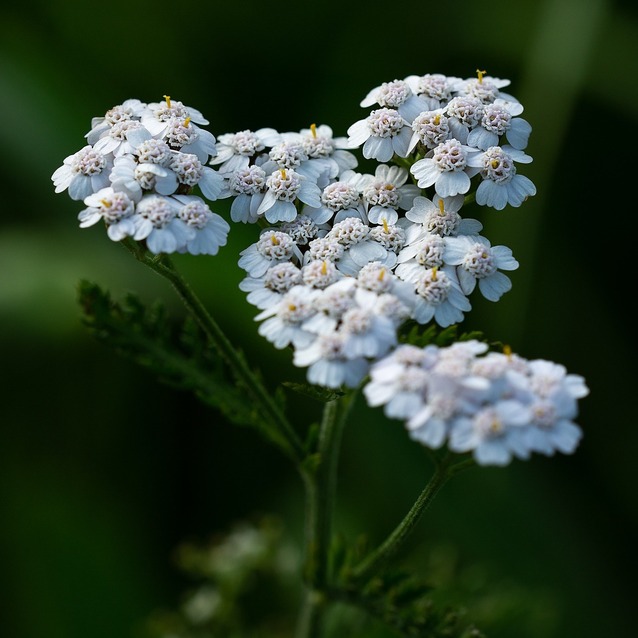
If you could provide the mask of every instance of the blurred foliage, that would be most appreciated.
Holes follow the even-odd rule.
[[[292,545],[298,546],[302,531],[298,477],[251,430],[230,427],[219,414],[169,386],[159,386],[151,374],[95,342],[82,325],[75,292],[79,279],[95,281],[118,299],[134,291],[145,304],[159,298],[176,321],[184,316],[169,287],[96,229],[77,229],[78,204],[54,193],[49,177],[66,156],[80,148],[92,117],[131,96],[150,102],[167,92],[207,115],[214,135],[267,125],[286,131],[327,122],[339,136],[363,113],[357,105],[372,86],[414,73],[438,72],[466,77],[478,66],[512,81],[511,92],[522,101],[532,128],[529,175],[540,192],[519,210],[485,213],[481,220],[491,241],[509,245],[522,266],[512,276],[514,287],[497,305],[478,301],[461,330],[499,339],[527,358],[549,358],[586,377],[592,393],[581,406],[584,441],[574,457],[535,460],[458,476],[443,491],[418,529],[407,560],[443,590],[453,574],[465,591],[452,593],[490,638],[633,637],[635,578],[629,565],[638,529],[638,503],[633,463],[638,443],[634,400],[637,346],[631,309],[636,221],[623,198],[632,182],[631,136],[638,119],[638,9],[629,0],[524,0],[493,6],[462,0],[452,8],[412,0],[380,10],[367,3],[270,6],[255,2],[177,5],[160,0],[152,5],[113,1],[100,10],[89,3],[27,0],[0,8],[0,115],[3,123],[0,173],[4,188],[0,236],[0,328],[3,391],[0,412],[0,543],[2,631],[15,638],[106,638],[138,635],[152,611],[172,605],[189,583],[168,558],[186,537],[224,533],[233,522],[270,512],[284,520]],[[344,438],[337,528],[350,538],[364,531],[380,541],[410,506],[426,479],[427,460],[399,426],[360,404]],[[304,376],[256,333],[252,310],[238,289],[237,252],[253,241],[254,228],[233,228],[228,246],[212,259],[179,256],[176,262],[231,337],[270,376],[301,384]],[[301,428],[316,418],[317,405],[292,392]],[[367,638],[378,631],[362,620]]]

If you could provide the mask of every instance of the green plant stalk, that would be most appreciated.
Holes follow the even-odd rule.
[[[271,433],[279,445],[294,461],[299,468],[305,456],[301,441],[287,419],[273,400],[272,396],[252,371],[199,299],[166,255],[152,256],[136,242],[127,238],[122,243],[139,261],[170,282],[188,310],[198,323],[208,338],[229,366],[238,382],[244,387],[264,417],[272,426]]]
[[[438,463],[434,473],[412,507],[404,518],[382,543],[365,558],[352,570],[351,579],[353,584],[363,584],[375,576],[400,549],[440,490],[450,478],[466,468],[475,464],[472,458],[450,465],[449,456]]]
[[[319,635],[322,615],[327,601],[326,591],[330,581],[329,556],[336,492],[338,458],[343,430],[355,398],[355,391],[325,404],[317,444],[316,453],[310,457],[310,462],[304,474],[304,481],[306,489],[306,560],[304,572],[307,589],[297,628],[296,638],[314,638]]]

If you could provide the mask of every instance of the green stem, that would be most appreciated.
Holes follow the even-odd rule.
[[[326,602],[325,592],[330,581],[329,552],[332,533],[336,489],[338,460],[343,429],[353,404],[355,395],[353,391],[344,397],[325,403],[316,452],[311,458],[311,462],[303,474],[306,488],[306,561],[304,573],[308,588],[298,624],[296,638],[313,638],[319,635],[321,620]]]
[[[295,638],[318,638],[321,634],[322,621],[323,611],[327,601],[325,595],[321,592],[313,588],[309,588],[306,592],[295,633]]]
[[[276,404],[271,395],[247,364],[199,299],[166,255],[153,256],[132,240],[123,240],[123,244],[138,260],[166,279],[171,283],[187,309],[195,319],[208,338],[228,365],[237,380],[242,386],[270,425],[269,430],[275,441],[299,466],[304,458],[303,446],[292,426]]]
[[[475,463],[471,459],[450,465],[448,456],[438,463],[434,473],[412,507],[404,518],[377,549],[372,552],[353,569],[352,576],[353,582],[362,584],[368,581],[381,570],[386,563],[398,552],[419,521],[422,515],[432,502],[439,491],[451,477]]]

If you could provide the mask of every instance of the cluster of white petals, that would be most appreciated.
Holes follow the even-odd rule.
[[[573,422],[577,414],[577,400],[587,396],[589,391],[582,376],[567,373],[564,366],[544,360],[527,360],[511,353],[489,351],[486,344],[473,340],[456,342],[449,347],[401,345],[371,367],[369,381],[362,390],[370,406],[382,406],[387,417],[403,420],[411,438],[434,450],[446,444],[450,450],[461,453],[470,452],[478,463],[484,465],[507,465],[513,458],[528,459],[533,452],[550,456],[557,452],[569,454],[575,450],[582,436],[581,428]]]
[[[410,170],[420,188],[433,190],[424,194],[431,198],[434,194],[444,197],[469,194],[473,177],[480,175],[482,181],[476,193],[476,203],[501,210],[507,206],[517,207],[536,192],[534,184],[527,178],[517,173],[516,163],[529,163],[533,159],[524,153],[532,128],[521,116],[524,107],[514,97],[501,91],[510,81],[488,76],[482,71],[477,71],[479,77],[464,79],[436,74],[409,77],[384,83],[371,91],[359,104],[363,107],[378,106],[366,117],[348,128],[348,144],[350,148],[362,147],[363,156],[387,163],[395,156],[410,161]]]
[[[93,118],[91,130],[85,136],[88,144],[65,160],[51,177],[57,193],[67,190],[72,199],[84,202],[86,208],[77,215],[82,229],[103,221],[110,239],[120,241],[128,237],[146,244],[147,249],[155,254],[176,252],[214,255],[226,244],[230,226],[221,216],[212,211],[204,199],[214,201],[229,194],[223,176],[206,164],[217,154],[215,135],[200,127],[209,123],[198,111],[166,96],[163,102],[146,104],[136,99],[131,99],[110,109],[103,117]],[[202,196],[193,191],[197,187]]]
[[[238,265],[247,272],[240,286],[259,310],[260,333],[279,348],[292,347],[295,365],[308,367],[308,381],[333,388],[359,385],[371,366],[399,343],[400,330],[409,320],[424,325],[434,322],[443,329],[461,322],[472,307],[470,298],[474,293],[496,302],[513,286],[507,273],[519,265],[507,246],[493,246],[481,233],[482,223],[461,213],[466,201],[503,208],[505,204],[520,205],[532,188],[528,179],[516,174],[514,163],[532,161],[524,151],[531,128],[519,116],[524,108],[512,97],[500,91],[509,82],[479,74],[477,79],[465,80],[438,75],[415,76],[386,83],[370,91],[360,106],[376,107],[369,117],[350,126],[347,138],[334,138],[332,128],[314,125],[296,133],[261,129],[220,136],[220,154],[210,162],[219,165],[233,200],[230,210],[232,221],[261,224],[260,239],[242,251]],[[354,305],[367,348],[353,347],[353,322],[323,302],[334,290],[348,292],[347,311]],[[363,157],[380,162],[369,172],[357,172],[358,160],[351,150],[361,145]],[[374,300],[359,280],[372,270],[379,273]],[[382,315],[392,309],[391,321]],[[498,147],[501,137],[509,143]]]
[[[530,179],[518,173],[518,165],[533,161],[525,151],[531,131],[519,100],[502,91],[510,82],[478,71],[477,77],[465,79],[437,74],[415,75],[385,83],[369,91],[359,106],[374,109],[337,138],[326,124],[288,133],[266,127],[215,136],[201,127],[209,123],[200,112],[168,97],[158,104],[127,100],[93,121],[84,148],[68,157],[52,177],[56,192],[64,191],[87,206],[79,215],[81,228],[103,222],[112,241],[130,238],[144,243],[152,253],[214,254],[226,243],[230,225],[203,201],[230,198],[229,220],[260,227],[255,242],[241,251],[238,265],[246,274],[239,287],[258,311],[259,333],[278,349],[291,348],[295,365],[307,369],[308,382],[328,388],[357,387],[371,377],[363,392],[371,406],[383,406],[387,416],[404,420],[412,437],[428,446],[472,453],[480,464],[502,464],[533,453],[573,452],[581,434],[574,422],[577,400],[588,393],[584,381],[555,364],[490,352],[484,343],[460,341],[449,348],[417,348],[401,342],[409,324],[436,325],[443,329],[462,323],[475,294],[495,303],[513,286],[507,273],[519,267],[511,249],[481,236],[483,224],[464,211],[474,204],[500,210],[519,206],[537,191]],[[377,165],[366,171],[358,171],[357,149]]]

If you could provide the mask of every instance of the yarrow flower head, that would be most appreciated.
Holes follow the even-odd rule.
[[[229,226],[219,215],[213,212],[192,190],[199,189],[204,197],[211,201],[230,196],[231,192],[222,175],[204,164],[216,153],[214,135],[198,126],[208,123],[200,112],[166,96],[163,102],[146,104],[136,99],[130,99],[112,108],[102,117],[93,118],[91,129],[86,135],[88,143],[81,150],[65,159],[63,164],[51,176],[57,193],[67,190],[72,199],[84,201],[86,208],[79,214],[80,226],[86,228],[101,221],[105,223],[108,236],[115,241],[131,238],[144,244],[153,253],[185,252],[214,255],[226,242]]]
[[[408,324],[425,330],[454,329],[472,309],[471,296],[477,292],[494,303],[513,286],[506,273],[519,267],[509,247],[490,244],[476,215],[477,206],[501,210],[522,205],[537,189],[517,168],[533,160],[526,152],[531,132],[520,102],[502,90],[510,83],[478,69],[476,77],[465,79],[433,73],[384,82],[368,92],[359,106],[373,109],[339,137],[325,124],[287,132],[264,127],[215,136],[204,128],[208,123],[200,111],[168,96],[152,104],[130,99],[92,120],[84,148],[66,158],[52,176],[54,189],[86,204],[78,217],[82,229],[103,222],[110,239],[138,241],[152,253],[216,254],[227,242],[230,224],[208,204],[228,197],[230,222],[259,225],[256,241],[239,252],[238,266],[246,273],[239,286],[257,312],[258,332],[278,349],[291,348],[293,365],[305,368],[308,382],[330,388],[355,387],[370,377],[364,393],[370,405],[383,406],[388,416],[405,420],[410,436],[425,445],[472,453],[479,463],[506,464],[512,457],[526,458],[532,453],[573,452],[581,434],[574,420],[577,400],[588,394],[583,380],[547,363],[528,362],[510,353],[487,352],[484,342],[462,341],[443,349],[433,345],[420,348],[405,343]],[[358,169],[358,152],[373,167]]]
[[[474,339],[443,348],[432,345],[421,348],[405,344],[397,347],[386,357],[373,364],[370,370],[370,380],[362,390],[371,406],[382,406],[388,417],[403,420],[411,438],[434,449],[447,445],[452,452],[469,453],[482,465],[507,465],[513,458],[528,459],[534,452],[549,455],[574,452],[582,436],[582,431],[573,421],[577,415],[577,400],[590,393],[582,377],[568,374],[563,366],[542,360],[529,361],[510,352],[487,352],[487,345]]]

